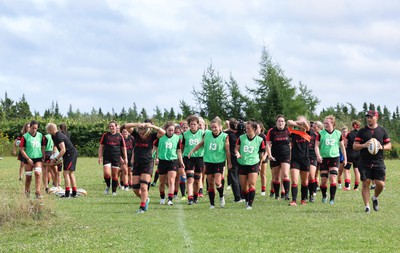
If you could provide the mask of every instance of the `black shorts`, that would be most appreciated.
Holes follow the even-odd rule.
[[[149,162],[151,163],[142,164],[134,163],[133,170],[132,168],[132,173],[134,176],[138,176],[142,174],[148,174],[152,176],[153,172],[153,162]]]
[[[320,166],[320,169],[321,171],[328,170],[333,167],[339,168],[340,162],[340,157],[335,157],[337,158],[323,158],[323,160]]]
[[[159,175],[164,175],[168,173],[169,171],[173,171],[177,172],[178,170],[179,165],[178,160],[166,161],[168,160],[159,160],[158,169],[158,171],[157,169]]]
[[[77,152],[73,152],[73,153],[64,154],[63,159],[63,167],[64,171],[67,170],[71,171],[75,171],[76,169],[77,158],[78,156]]]
[[[292,159],[291,162],[291,169],[297,169],[301,171],[309,172],[310,168],[310,160],[308,159]]]
[[[132,154],[130,155],[128,155],[128,165],[127,163],[128,168],[132,168]]]
[[[192,170],[194,170],[195,173],[202,173],[204,166],[203,157],[192,157],[189,159],[188,157],[184,157],[183,159],[185,166],[185,171]]]
[[[222,174],[224,169],[225,163],[226,162],[220,163],[209,163],[205,162],[205,168],[206,166],[205,173],[206,175],[220,173]]]
[[[103,158],[103,165],[110,164],[111,164],[111,167],[118,168],[120,167],[121,157],[118,155],[111,155],[105,154]]]
[[[386,168],[385,164],[383,160],[377,160],[372,163],[360,162],[359,167],[360,174],[361,176],[361,180],[363,181],[367,179],[385,181],[386,172]]]
[[[357,161],[351,162],[347,162],[347,163],[344,167],[344,169],[350,170],[350,169],[353,164],[353,168],[358,168],[359,166],[359,160]]]
[[[285,163],[290,164],[291,157],[289,153],[288,155],[279,156],[275,156],[273,157],[277,160],[273,161],[270,161],[270,164],[271,168],[278,166],[280,166],[281,163]]]
[[[315,156],[310,156],[309,159],[310,163],[310,167],[312,165],[316,167],[317,167],[318,163],[317,161],[317,157]]]
[[[42,162],[42,158],[32,158],[30,159],[34,162],[32,163],[35,164],[39,162],[43,163]],[[24,160],[24,163],[27,164],[28,164],[28,162],[25,158]]]
[[[251,165],[240,165],[239,163],[239,175],[247,175],[251,173],[259,173],[260,169],[260,166],[258,162],[257,164]]]
[[[22,161],[20,162],[26,163],[26,160],[23,156],[19,150],[17,160]]]

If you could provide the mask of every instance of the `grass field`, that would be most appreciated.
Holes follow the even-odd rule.
[[[77,174],[78,187],[86,188],[88,196],[75,199],[59,199],[51,195],[46,195],[43,201],[44,205],[41,210],[25,214],[29,208],[36,207],[34,201],[22,198],[23,183],[18,182],[18,164],[14,157],[7,157],[0,161],[0,210],[3,214],[0,220],[0,252],[400,252],[400,217],[399,212],[400,172],[399,167],[400,161],[387,161],[387,186],[380,198],[380,211],[365,214],[360,192],[338,190],[335,205],[322,204],[319,192],[316,203],[311,203],[305,206],[289,207],[287,201],[279,201],[257,194],[252,210],[245,210],[244,204],[233,203],[232,192],[226,189],[226,208],[210,210],[207,196],[196,205],[188,206],[185,201],[175,201],[175,206],[159,205],[158,188],[151,188],[150,195],[151,200],[149,211],[140,215],[134,214],[139,205],[139,199],[133,196],[132,192],[118,192],[118,196],[103,195],[104,186],[102,175],[102,169],[95,158],[79,158]],[[258,183],[257,190],[261,189]]]

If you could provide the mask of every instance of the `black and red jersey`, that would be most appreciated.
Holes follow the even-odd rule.
[[[313,130],[311,128],[309,132],[308,130],[307,132],[310,137],[309,148],[309,156],[312,157],[316,157],[315,148],[315,142],[317,137],[317,133]]]
[[[266,137],[267,141],[271,141],[272,145],[271,148],[271,155],[274,157],[284,155],[290,155],[290,133],[287,127],[281,130],[276,127],[272,127],[268,132]]]
[[[365,127],[359,130],[356,136],[355,141],[360,142],[358,143],[363,144],[367,142],[372,138],[376,139],[380,142],[382,146],[385,144],[390,143],[390,140],[391,141],[387,132],[383,127],[379,126],[378,126],[374,129],[367,126],[365,126]],[[371,155],[368,150],[367,148],[364,148],[360,150],[360,158],[362,162],[365,162],[377,160],[383,160],[383,151],[381,148],[379,151],[376,155]]]
[[[121,152],[122,148],[126,147],[126,145],[123,136],[119,133],[117,133],[113,134],[109,132],[105,132],[102,136],[100,140],[100,144],[104,145],[104,149],[102,153],[107,154],[114,156],[121,156]]]
[[[124,139],[126,147],[127,152],[127,156],[129,157],[133,154],[134,144],[134,140],[133,136],[129,134],[127,138],[125,139]]]
[[[292,133],[291,136],[292,149],[291,150],[291,159],[302,160],[309,159],[309,149],[310,141],[309,141],[303,137],[295,133]]]
[[[133,130],[132,135],[135,139],[134,144],[134,149],[135,163],[140,164],[148,164],[152,162],[152,155],[153,145],[154,141],[158,139],[157,137],[157,133],[152,133],[144,139],[141,138],[137,131]]]

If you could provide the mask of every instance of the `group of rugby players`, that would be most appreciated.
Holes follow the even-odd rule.
[[[301,205],[315,201],[317,189],[321,190],[323,203],[328,203],[328,181],[329,183],[329,204],[334,205],[337,188],[341,189],[341,182],[337,183],[338,175],[344,174],[345,184],[343,190],[350,190],[350,169],[353,164],[355,175],[354,190],[358,190],[359,181],[362,181],[362,194],[366,212],[370,212],[369,201],[369,188],[372,180],[376,185],[372,201],[374,210],[378,211],[378,197],[384,188],[385,180],[385,166],[383,160],[383,150],[391,149],[390,139],[386,131],[377,124],[379,114],[375,111],[370,111],[366,114],[367,124],[362,130],[358,121],[352,123],[353,130],[349,133],[337,130],[335,117],[331,115],[325,117],[323,123],[318,121],[310,123],[303,115],[294,120],[287,120],[281,115],[276,116],[276,125],[264,135],[262,123],[251,120],[243,123],[234,119],[227,121],[227,128],[224,132],[221,120],[217,117],[210,122],[210,130],[207,130],[203,118],[193,115],[179,125],[167,121],[163,128],[155,126],[150,120],[140,123],[128,123],[119,127],[115,121],[109,122],[109,131],[103,134],[100,141],[99,156],[99,163],[103,165],[106,185],[105,194],[109,193],[111,187],[114,196],[119,184],[122,189],[132,188],[134,192],[141,200],[137,213],[143,213],[148,210],[149,201],[148,194],[155,161],[160,181],[159,186],[160,204],[172,205],[180,184],[183,196],[187,193],[188,206],[195,204],[202,195],[202,186],[205,179],[211,209],[215,209],[215,196],[218,191],[221,208],[225,206],[223,174],[227,172],[235,202],[246,202],[246,209],[251,209],[255,197],[257,177],[261,175],[261,195],[265,195],[266,186],[265,171],[268,159],[272,173],[270,195],[276,199],[283,198],[289,200],[289,206],[297,206],[298,184],[300,184]],[[379,152],[374,155],[367,152],[371,137],[379,141]],[[168,186],[168,199],[165,198],[165,185]]]

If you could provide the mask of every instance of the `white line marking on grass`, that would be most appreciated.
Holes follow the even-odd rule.
[[[186,252],[191,252],[193,251],[192,246],[192,240],[187,230],[186,231],[185,220],[185,214],[182,205],[177,205],[178,209],[178,225],[184,240],[184,247],[186,250]]]

